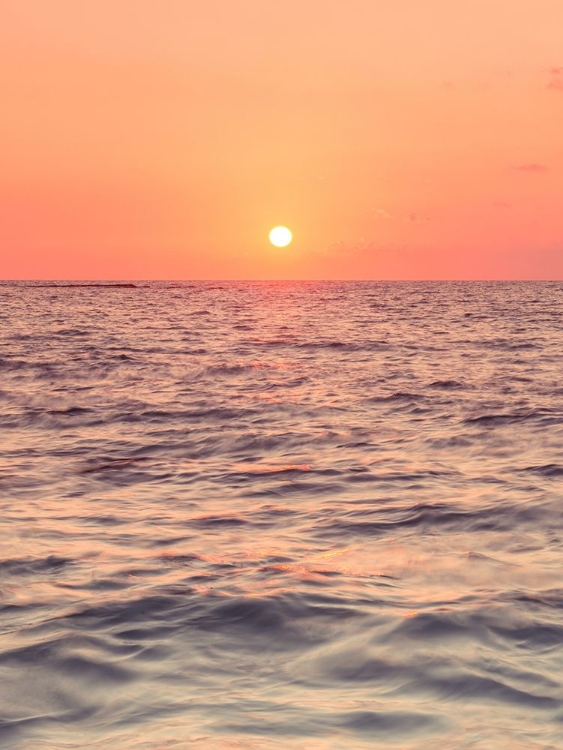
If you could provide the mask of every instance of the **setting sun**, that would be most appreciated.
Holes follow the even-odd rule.
[[[291,242],[293,237],[292,232],[287,227],[281,226],[277,226],[270,231],[269,237],[271,244],[277,247],[284,247],[288,246]]]

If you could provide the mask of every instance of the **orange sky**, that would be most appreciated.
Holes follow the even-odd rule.
[[[563,278],[563,0],[146,0],[3,0],[0,6],[0,278]],[[267,241],[270,227],[282,223],[293,229],[295,240],[289,249],[273,249]]]

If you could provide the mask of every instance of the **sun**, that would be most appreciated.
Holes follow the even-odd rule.
[[[293,238],[291,230],[284,226],[277,226],[270,231],[269,237],[271,244],[275,246],[280,248],[288,246],[291,242]]]

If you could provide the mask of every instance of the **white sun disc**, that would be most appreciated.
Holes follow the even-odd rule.
[[[279,247],[285,247],[291,243],[293,236],[291,230],[284,226],[277,226],[270,231],[269,237],[270,241],[274,246]]]

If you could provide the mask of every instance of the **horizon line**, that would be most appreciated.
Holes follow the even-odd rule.
[[[432,278],[373,278],[363,279],[341,278],[263,278],[259,279],[249,278],[131,278],[126,277],[104,278],[86,278],[0,278],[0,283],[38,282],[49,283],[63,282],[68,283],[77,283],[84,282],[104,284],[124,282],[133,283],[137,282],[192,283],[268,283],[276,282],[301,283],[390,283],[450,283],[454,282],[475,283],[493,282],[510,283],[524,283],[533,282],[552,283],[563,282],[563,278]]]

